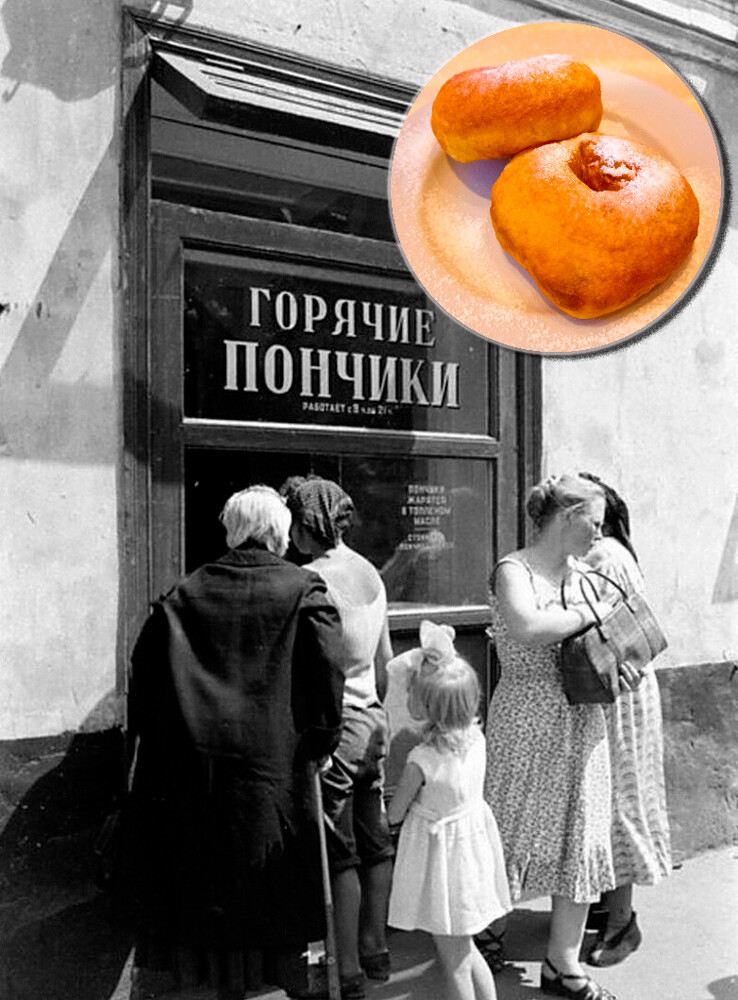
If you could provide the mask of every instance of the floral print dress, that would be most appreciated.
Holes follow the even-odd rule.
[[[485,796],[497,821],[505,855],[512,900],[555,894],[580,903],[597,901],[601,892],[615,888],[611,834],[611,793],[610,764],[604,712],[600,705],[569,706],[561,683],[558,662],[558,644],[532,646],[512,640],[495,595],[491,596],[493,619],[490,633],[496,646],[502,674],[491,701],[487,721],[487,765]],[[550,582],[534,573],[522,558],[515,556],[500,561],[520,564],[527,570],[539,609],[560,604],[560,594]]]

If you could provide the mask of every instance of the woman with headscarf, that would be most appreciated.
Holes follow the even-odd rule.
[[[384,583],[372,563],[344,543],[344,534],[353,519],[354,505],[349,495],[335,482],[317,477],[289,479],[283,488],[293,518],[291,536],[296,549],[312,558],[308,568],[323,577],[342,622],[344,687],[341,739],[333,754],[330,768],[321,775],[336,923],[338,959],[342,1000],[357,1000],[365,995],[365,975],[378,980],[389,979],[389,954],[386,941],[386,922],[393,852],[383,797],[383,759],[386,753],[387,721],[381,701],[386,688],[386,666],[392,655],[387,618],[387,601]]]
[[[640,682],[635,689],[624,693],[611,705],[604,706],[610,754],[612,783],[612,841],[616,888],[603,894],[601,903],[606,913],[606,920],[587,959],[589,964],[600,967],[618,964],[639,947],[642,936],[632,906],[633,884],[652,885],[671,872],[670,833],[666,806],[660,693],[652,662],[643,669]],[[627,505],[614,489],[593,475],[583,472],[584,477],[599,485],[605,496],[605,513],[602,536],[584,557],[590,566],[613,580],[627,592],[643,590],[644,582],[630,534],[630,519]],[[616,589],[595,576],[604,598],[611,600],[619,596]]]
[[[129,700],[129,731],[138,748],[132,789],[125,808],[121,844],[112,886],[116,913],[138,931],[134,996],[150,996],[147,985],[162,978],[184,988],[208,982],[223,996],[239,996],[265,982],[289,988],[307,983],[298,958],[309,942],[324,935],[317,822],[309,811],[307,768],[330,754],[339,739],[343,685],[341,623],[320,576],[285,560],[291,517],[282,497],[270,487],[255,486],[232,495],[220,515],[227,532],[228,553],[184,578],[154,606],[133,652]]]

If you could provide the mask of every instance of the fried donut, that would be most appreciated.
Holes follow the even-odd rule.
[[[511,156],[526,148],[550,141],[564,139],[598,128],[603,111],[599,78],[588,66],[562,54],[550,54],[490,67],[468,70],[455,75],[442,85],[432,105],[431,128],[443,151],[460,162]]]
[[[583,134],[574,138],[524,151],[509,162],[492,188],[490,213],[495,232],[503,249],[528,271],[540,289],[557,307],[576,318],[592,318],[608,314],[636,300],[668,277],[688,255],[699,228],[699,204],[691,186],[674,165],[643,143],[599,134]]]

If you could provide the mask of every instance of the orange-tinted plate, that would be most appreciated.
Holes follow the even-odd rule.
[[[549,23],[510,29],[484,39],[460,53],[437,73],[416,99],[403,125],[393,153],[390,178],[391,211],[399,244],[415,277],[435,301],[459,323],[501,345],[542,353],[578,353],[610,346],[645,331],[683,305],[717,247],[723,197],[723,165],[712,126],[694,94],[674,70],[647,49],[621,35],[585,25]],[[499,246],[489,217],[490,189],[508,161],[504,159],[459,164],[442,151],[430,129],[430,106],[443,81],[460,70],[553,52],[564,52],[587,63],[601,79],[604,114],[598,131],[644,142],[672,161],[690,181],[700,204],[700,229],[688,259],[663,283],[627,307],[596,320],[577,320],[558,309],[539,291],[532,278]]]

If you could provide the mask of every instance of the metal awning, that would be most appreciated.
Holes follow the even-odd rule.
[[[152,69],[153,77],[199,119],[219,122],[251,131],[277,133],[311,142],[356,149],[377,155],[388,155],[407,110],[407,97],[361,87],[352,77],[345,81],[309,72],[270,67],[262,62],[237,59],[207,51],[154,46]]]

